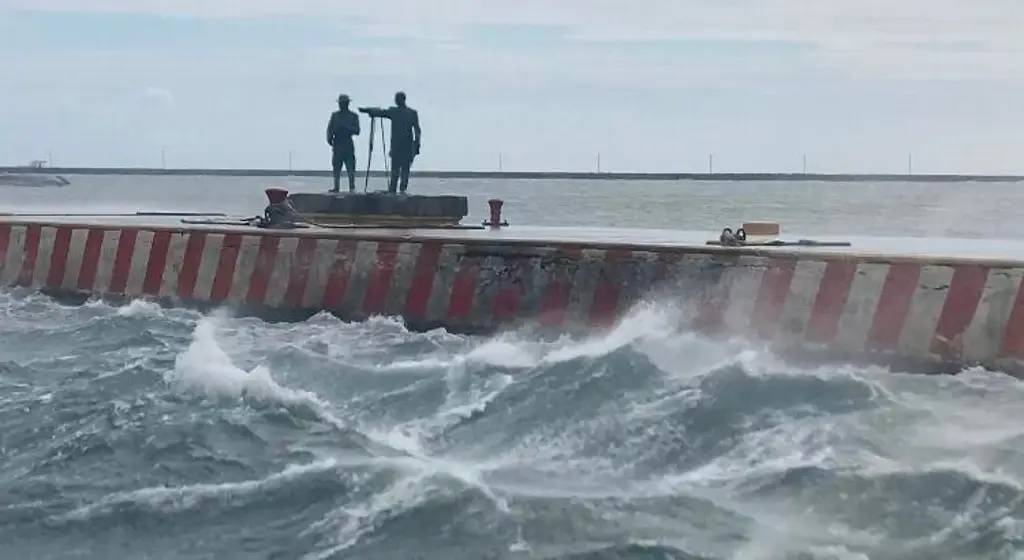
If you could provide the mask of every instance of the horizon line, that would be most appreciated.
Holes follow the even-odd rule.
[[[417,170],[410,173],[410,177],[448,179],[520,179],[633,180],[681,181],[692,180],[721,181],[812,181],[845,182],[882,181],[893,182],[1024,182],[1024,175],[887,173],[723,172],[684,173],[680,172],[542,171],[469,171],[447,170]],[[304,169],[206,168],[101,167],[60,167],[0,166],[0,173],[85,175],[180,176],[269,177],[318,177],[331,178],[331,170]],[[389,176],[385,170],[370,170],[369,175],[376,178]],[[357,171],[357,177],[366,177],[367,171]]]

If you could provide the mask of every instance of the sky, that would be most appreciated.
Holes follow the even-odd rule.
[[[396,90],[403,90],[422,120],[424,145],[413,169],[597,171],[704,172],[712,153],[715,172],[801,172],[854,172],[906,173],[911,157],[913,173],[1024,173],[1024,3],[1020,0],[405,0],[0,0],[0,166],[50,158],[56,166],[116,166],[328,169],[331,162],[324,129],[339,93],[348,93],[357,105],[388,105]],[[357,165],[365,168],[369,121],[363,117]]]

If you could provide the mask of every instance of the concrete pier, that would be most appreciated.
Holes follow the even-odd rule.
[[[528,323],[564,330],[608,327],[645,296],[684,307],[685,327],[710,336],[742,336],[785,352],[816,352],[846,359],[875,359],[956,368],[974,364],[1019,373],[1024,362],[1024,244],[1010,242],[986,255],[970,242],[924,240],[934,253],[916,251],[913,240],[857,241],[847,249],[710,247],[703,243],[715,233],[656,232],[514,227],[469,231],[310,228],[306,230],[272,231],[243,226],[190,225],[165,218],[0,218],[0,285],[29,287],[62,297],[152,298],[173,305],[224,306],[269,317],[298,318],[324,309],[350,321],[377,315],[401,316],[415,329],[442,327],[461,332],[489,332]]]

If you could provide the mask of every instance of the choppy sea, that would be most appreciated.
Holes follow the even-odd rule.
[[[0,291],[0,559],[555,559],[1024,559],[1024,387],[1006,374],[969,370],[955,376],[919,376],[851,365],[797,366],[744,339],[711,342],[679,328],[686,305],[669,294],[641,303],[610,330],[574,336],[513,330],[488,337],[409,331],[394,317],[347,324],[325,314],[293,324],[134,303],[119,308],[98,302],[68,308],[33,292]],[[718,230],[746,219],[774,219],[800,233],[1011,238],[1024,233],[1018,214],[1024,189],[1011,184],[857,184],[421,181],[420,192],[465,192],[479,220],[491,195],[506,199],[506,219],[516,223]],[[194,210],[252,214],[263,205],[261,189],[281,180],[253,178],[70,177],[72,186],[61,189],[3,188],[3,211],[74,211]],[[293,189],[324,190],[326,181],[295,178]]]

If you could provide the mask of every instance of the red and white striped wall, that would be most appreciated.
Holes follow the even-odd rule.
[[[967,261],[943,265],[905,258],[895,261],[835,255],[783,254],[756,255],[720,248],[669,249],[633,247],[619,250],[543,243],[529,247],[433,239],[369,240],[347,235],[328,236],[289,232],[131,228],[101,226],[0,223],[0,284],[68,293],[163,298],[175,301],[270,309],[329,310],[344,318],[357,319],[376,314],[402,316],[412,325],[445,326],[454,330],[487,330],[530,319],[551,326],[604,326],[612,322],[659,285],[691,311],[695,328],[708,333],[735,333],[786,346],[819,346],[846,352],[883,353],[916,359],[984,364],[1024,359],[1024,263],[998,266]]]

